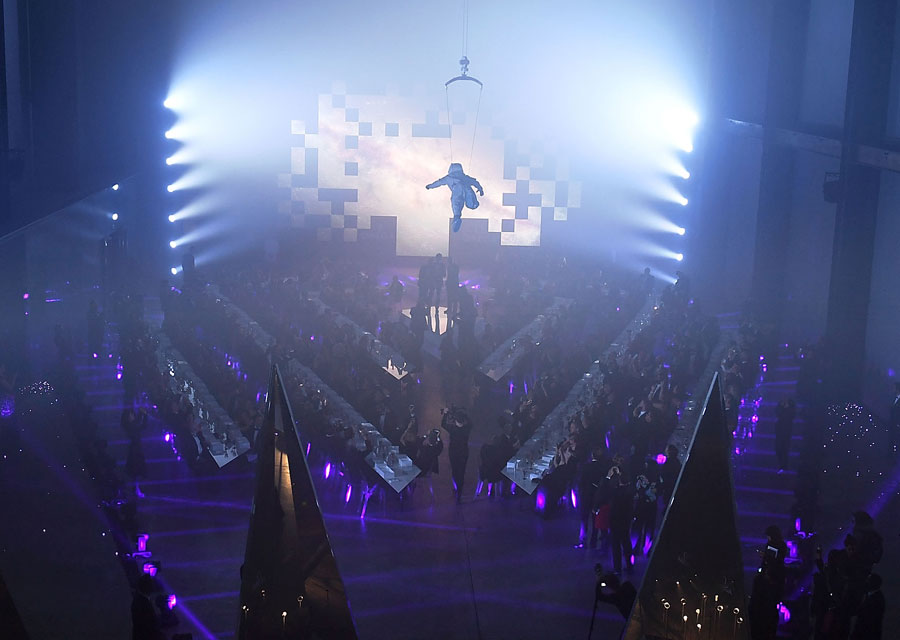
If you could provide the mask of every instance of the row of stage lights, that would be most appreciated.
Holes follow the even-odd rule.
[[[169,167],[182,164],[184,161],[179,159],[179,155],[183,155],[182,146],[165,158],[165,164]],[[165,132],[164,136],[167,141],[181,145],[183,144],[177,135],[177,124],[175,124]],[[163,101],[163,107],[172,115],[177,116],[176,110],[177,102],[170,96]],[[166,186],[166,191],[171,194],[179,190],[178,180],[170,183]],[[177,213],[171,213],[167,215],[168,222],[175,223],[183,218]],[[173,239],[169,241],[169,247],[174,250],[183,243],[177,239]],[[178,274],[182,268],[177,265],[170,268],[170,272],[173,276]]]
[[[666,119],[665,127],[671,132],[673,148],[673,166],[669,167],[669,172],[673,179],[678,178],[685,185],[691,177],[691,173],[684,165],[684,161],[687,155],[692,153],[694,149],[693,140],[694,133],[700,118],[689,107],[671,112]],[[686,235],[686,228],[665,217],[659,221],[660,231],[669,232],[682,237]],[[687,207],[689,201],[680,185],[671,184],[672,193],[669,199],[673,203],[682,207]],[[684,260],[684,254],[680,251],[659,247],[657,251],[658,255],[680,262]]]

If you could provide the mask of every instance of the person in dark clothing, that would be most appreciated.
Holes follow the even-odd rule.
[[[609,462],[605,455],[605,448],[598,446],[593,450],[591,460],[582,469],[577,485],[578,509],[581,521],[579,541],[575,548],[584,548],[587,543],[592,550],[597,547],[598,530],[595,525],[594,510],[595,496],[604,480],[609,467]]]
[[[873,573],[868,576],[866,584],[866,593],[856,612],[856,620],[850,640],[880,640],[882,636],[883,619],[886,605],[884,596],[881,590],[882,580],[879,575]]]
[[[449,449],[449,455],[453,482],[457,503],[461,502],[465,473],[469,452],[469,437],[472,427],[471,422],[466,414],[460,410],[451,408],[443,411],[441,427],[448,432],[450,438]]]
[[[622,559],[625,558],[626,571],[631,572],[633,568],[631,557],[632,553],[630,538],[630,533],[633,511],[633,489],[621,469],[622,460],[618,456],[614,461],[615,465],[607,473],[611,488],[610,517],[611,549],[615,573],[620,573],[622,569]]]
[[[670,444],[665,449],[666,460],[660,469],[660,479],[662,484],[663,510],[667,508],[672,496],[682,466],[678,456],[678,448],[674,445]]]
[[[156,608],[150,598],[155,589],[153,578],[147,574],[142,574],[138,580],[131,606],[132,628],[132,640],[164,640],[165,636],[162,631]]]
[[[433,505],[434,500],[434,494],[431,474],[437,474],[439,470],[439,457],[443,449],[443,443],[440,437],[440,431],[437,429],[432,429],[424,436],[422,436],[416,449],[416,455],[413,462],[419,467],[420,473],[419,477],[426,479],[429,486],[429,491]]]
[[[780,529],[773,525],[766,529],[767,541],[765,549],[759,551],[762,558],[760,568],[753,581],[749,610],[750,632],[752,640],[772,640],[776,639],[778,620],[778,605],[783,599],[784,586],[786,577],[784,563],[787,548]]]
[[[874,564],[880,563],[883,553],[883,538],[874,528],[874,522],[871,516],[865,511],[858,511],[853,514],[854,525],[851,534],[857,542],[858,554],[861,562],[865,568],[866,572],[870,572]]]
[[[458,299],[457,295],[459,286],[459,265],[453,261],[452,257],[448,257],[446,270],[447,274],[446,280],[447,298],[447,314],[448,318],[452,319],[458,310]]]
[[[643,468],[635,480],[635,518],[634,527],[637,537],[634,555],[642,555],[646,544],[652,543],[655,532],[657,509],[657,494],[659,474],[658,465],[654,459],[646,459]]]
[[[779,468],[779,474],[788,468],[788,461],[793,422],[796,414],[796,406],[793,398],[787,398],[778,403],[775,410],[776,415],[775,432],[775,451]]]

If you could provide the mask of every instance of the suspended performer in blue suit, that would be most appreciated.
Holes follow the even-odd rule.
[[[453,213],[452,227],[454,232],[458,231],[461,225],[461,215],[463,206],[475,210],[479,205],[475,192],[477,188],[479,195],[484,196],[484,191],[478,180],[465,174],[460,163],[452,163],[446,176],[427,185],[426,189],[432,189],[444,185],[448,186],[451,191],[451,205]]]

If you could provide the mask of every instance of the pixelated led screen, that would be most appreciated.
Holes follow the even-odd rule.
[[[448,252],[450,232],[450,193],[447,187],[426,191],[425,185],[446,175],[451,160],[461,162],[466,173],[478,179],[486,191],[477,210],[463,210],[463,220],[487,219],[487,232],[500,234],[500,246],[540,246],[542,221],[566,222],[570,210],[581,205],[581,184],[570,179],[566,159],[505,137],[502,127],[480,112],[476,126],[477,100],[470,93],[450,103],[453,125],[448,127],[448,107],[421,97],[381,95],[357,95],[340,92],[319,95],[317,122],[291,120],[290,172],[278,174],[278,185],[285,190],[280,206],[296,226],[315,228],[319,240],[358,241],[361,230],[369,230],[374,215],[396,218],[396,255],[421,256]],[[422,107],[433,102],[434,109]]]

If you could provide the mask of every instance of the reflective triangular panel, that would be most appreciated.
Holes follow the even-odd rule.
[[[278,368],[273,367],[268,390],[266,418],[257,443],[257,481],[244,562],[241,571],[241,606],[238,638],[250,640],[277,638],[302,638],[357,639],[356,633],[345,590],[329,540],[303,449],[300,445],[289,403]]]
[[[749,619],[746,613],[740,540],[736,523],[736,511],[730,451],[732,436],[727,427],[718,374],[712,382],[670,504],[666,513],[635,603],[623,636],[624,640],[722,638],[743,640],[749,636]]]

